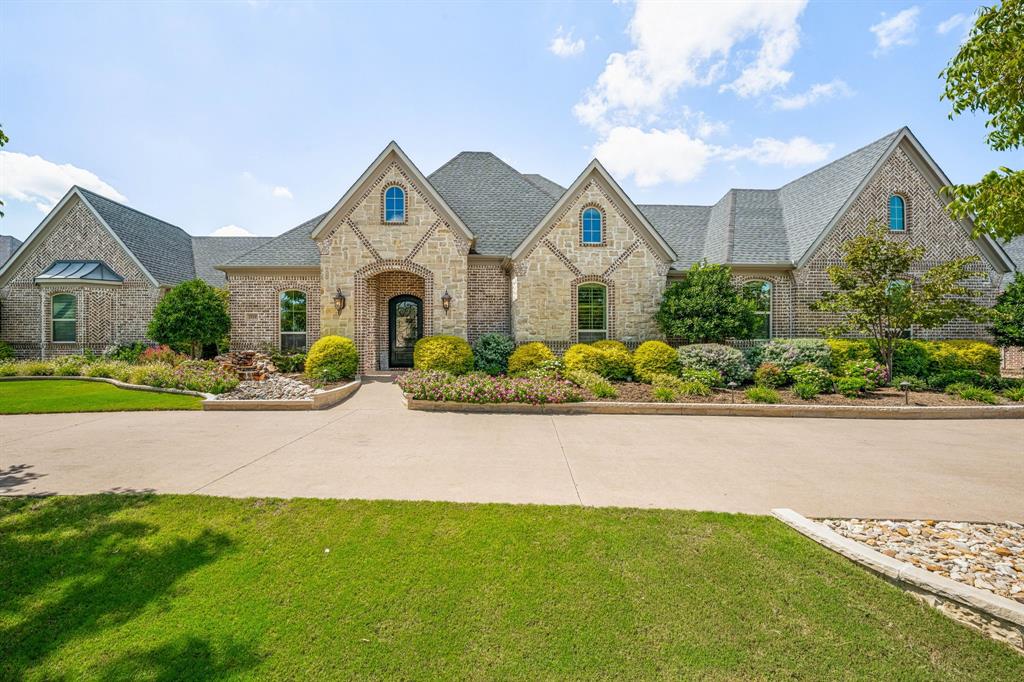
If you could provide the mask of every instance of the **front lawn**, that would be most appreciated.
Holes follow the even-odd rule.
[[[193,396],[122,389],[107,383],[75,380],[0,381],[0,414],[19,414],[153,410],[190,410],[201,409],[202,398]]]
[[[0,679],[390,678],[821,679],[1023,679],[1024,657],[949,620],[881,580],[766,517],[671,511],[435,503],[101,495],[42,499],[0,498]]]

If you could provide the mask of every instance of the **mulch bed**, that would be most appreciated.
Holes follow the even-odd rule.
[[[782,404],[823,405],[898,406],[904,405],[904,393],[898,389],[885,387],[856,398],[848,398],[839,394],[821,394],[810,400],[803,400],[787,389],[778,389]],[[652,385],[630,382],[612,382],[618,392],[618,398],[597,398],[583,390],[587,400],[606,402],[655,402]],[[912,392],[909,396],[909,405],[914,406],[977,406],[985,404],[966,400],[940,392]],[[699,396],[680,398],[678,402],[695,403],[726,403],[749,404],[753,402],[745,398],[744,389],[738,389],[733,393],[727,390],[716,390],[713,395],[705,397]],[[999,397],[1000,404],[1014,404],[1004,398]]]

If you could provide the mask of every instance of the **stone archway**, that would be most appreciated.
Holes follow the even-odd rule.
[[[425,268],[409,261],[380,261],[356,271],[355,280],[355,339],[360,355],[360,371],[364,373],[389,369],[389,302],[397,296],[412,296],[422,301],[422,336],[432,335],[433,274]]]

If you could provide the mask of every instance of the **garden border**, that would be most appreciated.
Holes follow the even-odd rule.
[[[43,376],[28,376],[0,377],[0,381],[68,380],[102,382],[110,384],[123,389],[149,392],[196,396],[209,400],[213,398],[213,394],[181,389],[156,387],[126,383],[115,379],[103,377],[69,376],[58,376],[47,375]]]
[[[772,515],[793,529],[821,545],[859,564],[951,618],[981,632],[990,638],[1005,642],[1024,655],[1024,606],[1004,597],[930,572],[921,568],[885,555],[861,543],[841,535],[824,525],[807,518],[789,508],[771,509]]]
[[[250,399],[246,400],[218,399],[212,397],[204,401],[202,405],[204,411],[305,411],[327,409],[345,400],[357,391],[361,385],[361,378],[357,377],[351,381],[341,386],[314,394],[312,398],[287,400],[270,400]]]
[[[705,403],[663,403],[587,401],[574,403],[542,404],[538,405],[519,403],[487,403],[483,404],[446,401],[419,400],[404,392],[405,405],[409,410],[485,413],[565,414],[606,414],[777,417],[860,419],[1024,419],[1024,405],[972,406],[920,406],[898,407],[881,406]]]

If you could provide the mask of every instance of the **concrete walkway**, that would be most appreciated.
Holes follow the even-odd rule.
[[[681,508],[766,514],[771,507],[789,507],[809,516],[920,517],[971,520],[1024,520],[1024,422],[1013,420],[971,421],[897,421],[611,415],[556,416],[407,412],[394,385],[370,382],[339,407],[319,412],[171,412],[0,416],[0,494],[83,493],[103,491],[147,491],[238,496],[377,498]]]

